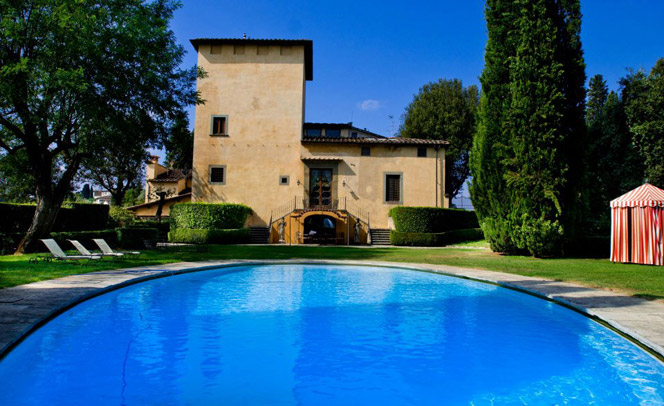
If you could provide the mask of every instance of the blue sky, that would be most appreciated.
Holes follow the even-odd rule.
[[[352,122],[356,125],[387,136],[397,130],[403,111],[422,84],[442,78],[460,78],[466,85],[479,83],[478,78],[482,71],[486,31],[483,13],[483,1],[466,0],[446,1],[302,1],[253,0],[233,1],[185,0],[182,8],[176,12],[172,27],[179,41],[187,51],[183,66],[194,66],[197,60],[188,39],[199,37],[241,37],[244,33],[253,38],[303,38],[314,40],[314,81],[307,83],[306,120],[317,122]],[[600,72],[606,78],[611,89],[618,89],[618,79],[625,75],[628,67],[650,69],[659,57],[664,57],[664,0],[586,0],[581,2],[583,15],[582,38],[588,77]]]

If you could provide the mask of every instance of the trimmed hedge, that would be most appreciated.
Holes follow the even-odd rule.
[[[0,255],[9,255],[14,253],[18,244],[23,237],[25,233],[14,233],[8,234],[0,233]]]
[[[159,241],[167,241],[171,226],[169,221],[143,220],[145,221],[138,221],[130,226],[133,228],[153,228],[157,229],[159,233],[158,238]]]
[[[479,224],[475,212],[459,209],[453,209],[430,207],[407,207],[399,206],[391,209],[389,213],[393,220],[396,230],[403,233],[439,233],[452,230],[478,228]]]
[[[68,232],[54,232],[50,234],[50,237],[54,239],[63,249],[69,249],[73,248],[67,240],[69,239],[73,240],[77,240],[89,249],[99,250],[98,249],[97,245],[91,240],[101,238],[111,245],[117,245],[117,235],[116,230],[112,229],[106,229],[108,230],[90,231]]]
[[[179,243],[202,244],[241,244],[248,243],[250,239],[250,231],[248,228],[234,229],[189,229],[177,228],[168,233],[169,242]]]
[[[251,208],[245,205],[232,203],[182,203],[171,206],[170,213],[171,229],[193,229],[216,230],[239,229],[243,228],[247,218],[252,212]]]
[[[53,229],[54,232],[65,231],[84,231],[106,229],[108,222],[109,206],[96,204],[66,203],[59,211]],[[26,232],[30,226],[36,206],[32,204],[22,204],[0,203],[0,230],[7,234],[12,233]]]
[[[455,230],[439,233],[405,233],[392,230],[390,234],[390,240],[391,244],[399,246],[443,246],[464,241],[473,241],[480,240],[484,238],[481,228],[465,229]]]
[[[156,228],[140,227],[128,227],[124,228],[115,228],[118,245],[124,248],[134,248],[136,249],[145,248],[144,240],[153,241],[157,241],[159,236],[159,232]]]

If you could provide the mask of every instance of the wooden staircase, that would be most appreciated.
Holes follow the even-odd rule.
[[[250,227],[250,244],[269,244],[269,227]]]
[[[390,229],[375,229],[370,229],[371,239],[371,245],[390,245]]]

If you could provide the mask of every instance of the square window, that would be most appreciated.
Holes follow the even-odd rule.
[[[309,137],[320,137],[322,134],[321,129],[306,129],[306,136]]]
[[[279,184],[282,185],[288,185],[289,183],[289,176],[283,175],[282,174],[279,178]]]
[[[218,136],[228,135],[227,132],[227,116],[222,116],[216,115],[218,116],[212,116],[211,125],[211,135]]]
[[[225,176],[226,172],[225,171],[226,167],[224,166],[211,166],[209,170],[209,183],[214,184],[225,184]]]
[[[351,138],[358,138],[358,133],[356,132],[351,132],[350,135]]]
[[[401,174],[385,174],[385,203],[401,203]]]
[[[211,45],[211,48],[210,53],[213,54],[221,54],[222,48],[222,46],[220,45]]]
[[[340,136],[340,130],[338,129],[326,129],[326,137],[333,138],[339,138]]]
[[[280,50],[280,54],[283,55],[291,55],[292,53],[292,47],[290,46],[281,46]]]
[[[260,55],[268,55],[269,53],[269,46],[262,45],[258,45],[260,46],[257,46],[257,54]]]
[[[245,46],[243,45],[234,45],[234,54],[239,55],[244,55],[245,51]]]
[[[361,149],[361,156],[369,156],[371,155],[371,151],[370,147],[366,146],[362,146]]]
[[[417,156],[420,157],[427,157],[427,148],[425,147],[418,147],[417,152]]]

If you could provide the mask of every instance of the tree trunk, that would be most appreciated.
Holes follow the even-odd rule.
[[[111,192],[113,203],[117,206],[122,207],[122,206],[126,192],[127,191],[123,189],[119,189],[114,192]]]
[[[39,238],[48,236],[53,227],[59,210],[64,200],[64,195],[60,198],[53,196],[39,198],[31,224],[26,234],[20,242],[14,254],[17,255],[32,251],[36,248]]]

